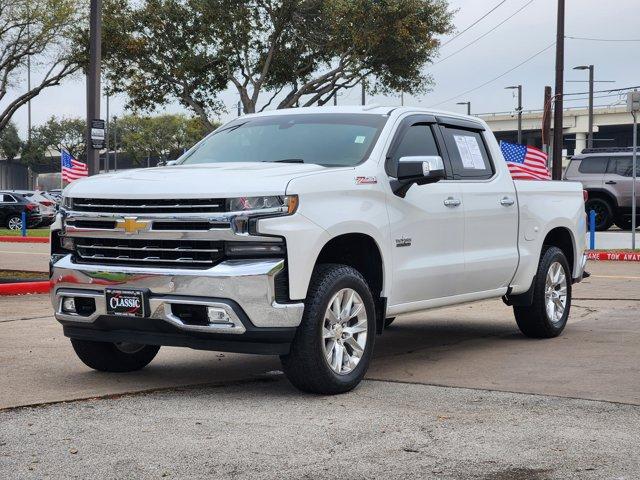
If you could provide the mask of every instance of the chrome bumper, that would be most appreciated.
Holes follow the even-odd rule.
[[[150,318],[167,322],[183,331],[240,334],[247,331],[242,319],[250,321],[252,326],[265,328],[296,327],[300,324],[304,307],[303,303],[278,304],[275,300],[274,277],[284,269],[284,260],[278,259],[252,260],[227,260],[207,270],[175,269],[89,265],[73,263],[69,254],[52,265],[52,284],[51,298],[55,311],[55,316],[58,321],[89,325],[106,314],[104,290],[108,288],[148,290],[149,294]],[[171,303],[213,306],[225,309],[231,321],[223,324],[187,325],[171,312]],[[64,295],[94,297],[96,308],[95,312],[88,316],[62,314],[61,303]]]

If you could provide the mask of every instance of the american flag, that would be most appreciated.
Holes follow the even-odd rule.
[[[69,182],[88,176],[88,169],[86,164],[76,160],[67,150],[63,149],[61,151],[61,161],[62,177],[64,181]]]
[[[542,151],[534,147],[509,143],[504,141],[500,143],[503,154],[512,177],[515,180],[551,180],[551,175],[546,165],[547,161],[547,155]]]

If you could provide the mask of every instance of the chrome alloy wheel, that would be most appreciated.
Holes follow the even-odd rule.
[[[353,371],[361,359],[366,346],[368,322],[364,302],[358,293],[349,287],[337,292],[330,301],[324,316],[322,334],[322,342],[325,358],[331,369],[337,374],[344,375]]]
[[[547,273],[545,287],[545,304],[547,315],[551,322],[556,323],[560,322],[563,316],[567,302],[567,279],[562,265],[557,261],[551,264]]]
[[[8,228],[11,230],[21,230],[22,228],[22,222],[20,218],[18,217],[12,217],[11,219],[10,217],[8,224]]]

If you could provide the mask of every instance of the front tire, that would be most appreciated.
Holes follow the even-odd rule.
[[[358,385],[367,371],[373,350],[375,335],[375,304],[367,282],[358,271],[349,266],[334,264],[324,264],[316,267],[311,282],[301,323],[298,328],[289,353],[280,357],[284,371],[291,383],[302,391],[320,394],[336,394],[350,391]]]
[[[160,348],[160,346],[135,344],[123,342],[116,343],[71,339],[72,346],[77,355],[84,364],[93,369],[106,372],[119,372],[117,373],[136,371],[141,369],[151,362],[158,352]]]
[[[561,334],[566,325],[570,310],[572,290],[571,285],[571,272],[566,258],[563,252],[557,247],[545,247],[542,254],[534,282],[534,290],[532,306],[514,306],[514,312],[517,324],[523,334],[532,338],[553,338]]]

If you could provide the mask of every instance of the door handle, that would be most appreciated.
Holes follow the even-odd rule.
[[[617,183],[616,181],[610,180],[606,182],[605,183],[605,184],[610,185],[616,185]]]
[[[448,197],[448,198],[444,200],[444,205],[448,207],[458,207],[460,204],[461,206],[461,201],[458,199],[452,197]]]
[[[504,206],[512,206],[515,202],[516,201],[512,198],[505,196],[500,200],[500,204]]]

